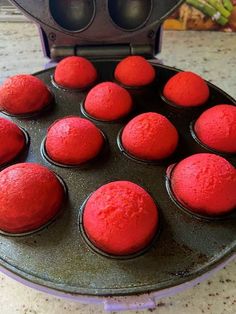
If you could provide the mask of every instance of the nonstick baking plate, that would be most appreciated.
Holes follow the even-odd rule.
[[[43,164],[51,169],[64,180],[68,190],[68,198],[62,214],[53,222],[45,228],[30,235],[15,237],[0,235],[0,264],[9,271],[35,284],[68,293],[102,296],[109,296],[145,293],[175,286],[193,279],[214,268],[236,252],[236,228],[235,213],[221,220],[208,220],[193,216],[180,209],[169,196],[166,186],[166,173],[168,166],[194,153],[211,151],[199,144],[191,135],[190,125],[206,108],[222,103],[236,104],[232,98],[210,83],[211,96],[207,104],[197,109],[181,109],[168,105],[161,97],[161,90],[166,81],[178,71],[176,69],[153,63],[156,70],[156,80],[152,86],[144,89],[130,90],[134,100],[134,109],[130,116],[120,122],[109,123],[93,121],[104,133],[107,139],[106,148],[100,156],[92,162],[77,168],[64,168],[52,164],[43,156],[41,147],[48,127],[57,119],[67,116],[76,115],[84,117],[81,111],[83,101],[87,92],[66,91],[53,86],[52,79],[54,68],[34,74],[46,83],[55,95],[55,104],[50,110],[30,119],[8,117],[29,133],[30,143],[28,153],[19,161],[36,162]],[[151,194],[158,205],[161,216],[160,232],[152,246],[141,255],[128,259],[116,259],[99,254],[84,240],[79,218],[81,207],[89,195],[103,184],[118,180],[127,180],[139,184]],[[129,120],[135,115],[149,111],[158,112],[168,117],[177,128],[180,135],[180,144],[174,156],[166,161],[158,163],[145,163],[132,159],[121,151],[118,144],[118,134]],[[113,74],[117,61],[94,61],[99,73],[100,82],[113,80]],[[236,156],[223,155],[235,166]],[[6,117],[2,112],[0,116]]]

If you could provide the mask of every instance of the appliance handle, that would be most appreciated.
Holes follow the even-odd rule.
[[[116,311],[135,310],[150,309],[154,309],[156,308],[156,304],[155,299],[146,294],[146,295],[135,296],[131,296],[118,298],[112,297],[114,298],[107,298],[104,302],[104,307],[105,311],[111,312]]]

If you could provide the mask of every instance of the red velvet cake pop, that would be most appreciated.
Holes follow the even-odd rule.
[[[5,111],[11,114],[17,115],[30,114],[34,113],[43,109],[51,103],[52,99],[52,95],[46,85],[41,80],[34,76],[30,75],[17,75],[7,79],[0,88],[0,108]]]
[[[97,72],[93,64],[88,60],[82,57],[74,56],[70,56],[72,57],[67,57],[60,61],[57,66],[55,70],[54,79],[56,83],[60,86],[67,88],[74,89],[83,89],[87,87],[96,81],[97,77]]]
[[[101,131],[91,122],[85,119],[78,117],[67,117],[62,119],[55,122],[49,129],[46,138],[45,146],[48,156],[54,161],[62,164],[69,165],[77,165],[88,161],[94,158],[98,155],[102,148],[104,141]]]
[[[24,148],[26,144],[26,140],[24,134],[16,124],[6,119],[2,118],[0,118],[0,165],[2,165],[11,161],[20,154]]]
[[[186,107],[194,107],[203,105],[208,100],[210,92],[209,93],[209,88],[206,82],[198,75],[194,73],[190,72],[180,72],[173,76],[166,84],[164,88],[163,94],[167,100],[171,102],[175,105]]]
[[[149,112],[137,116],[128,123],[123,130],[121,140],[122,140],[122,144],[126,151],[132,155],[137,157],[141,159],[150,160],[158,160],[166,158],[173,154],[178,144],[178,134],[176,129],[172,123],[168,119],[162,115],[153,112]]]
[[[101,187],[92,194],[85,205],[83,216],[83,223],[85,232],[92,243],[100,249],[110,254],[117,255],[126,255],[135,253],[145,248],[153,238],[157,229],[158,223],[158,213],[156,205],[150,195],[141,187],[133,183],[126,181],[115,181],[107,184]]]
[[[218,155],[210,154],[195,154],[179,162],[171,174],[171,186],[174,194],[178,201],[194,213],[211,216],[216,216],[225,214],[236,208],[236,169],[226,160]]]
[[[236,106],[224,104],[213,107],[205,111],[197,120],[194,127],[195,132],[200,141],[204,144],[211,148],[222,152],[229,153],[236,153]]]
[[[84,106],[87,113],[91,116],[97,119],[108,121],[116,120],[121,118],[127,115],[130,111],[132,107],[132,99],[129,93],[125,89],[114,83],[110,82],[106,82],[99,84],[92,89],[88,94],[86,98]]]
[[[21,163],[9,167],[0,172],[0,229],[5,232],[12,233],[23,233],[32,231],[41,227],[53,218],[59,211],[63,201],[64,193],[63,187],[53,172],[52,172],[45,167],[38,164],[30,163]]]
[[[140,56],[129,56],[122,60],[117,66],[114,73],[115,77],[115,79],[121,83],[121,84],[132,87],[142,87],[148,85],[154,81],[155,77],[155,71],[152,65],[144,58]]]

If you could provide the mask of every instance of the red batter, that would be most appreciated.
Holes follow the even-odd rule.
[[[227,213],[236,208],[236,170],[228,161],[221,157],[213,154],[196,154],[185,159],[178,163],[172,174],[171,181],[172,188],[176,198],[193,212],[204,215],[215,216]]]
[[[194,107],[202,105],[208,100],[210,92],[209,93],[209,88],[205,81],[198,75],[194,73],[190,72],[180,72],[172,77],[167,83],[164,88],[163,94],[165,98],[172,102],[173,104],[184,107]]]
[[[14,123],[6,119],[2,118],[0,118],[0,165],[2,165],[11,161],[22,151],[25,146],[25,137],[23,133],[18,126]]]
[[[0,172],[0,230],[11,233],[22,233],[34,230],[44,225],[57,214],[63,201],[64,192],[60,183],[54,173],[49,170],[45,167],[38,164],[30,163],[22,163],[11,166]]]
[[[85,231],[88,237],[95,246],[108,253],[116,255],[128,255],[139,251],[145,248],[151,241],[157,229],[158,223],[158,213],[156,205],[150,195],[141,187],[131,182],[125,181],[118,181],[104,185],[94,192],[87,202],[84,211],[83,220]]]
[[[85,58],[76,56],[71,56],[73,57],[68,57],[59,62],[56,68],[54,76],[55,82],[59,85],[63,87],[74,89],[82,89],[87,87],[93,83],[97,78],[97,72],[95,68],[91,62]]]
[[[127,115],[130,111],[132,107],[132,99],[129,93],[123,88],[118,85],[111,82],[105,82],[98,85],[91,90],[88,94],[85,101],[85,108],[88,114],[97,119],[109,121],[116,120],[121,118]]]
[[[236,106],[224,104],[218,105],[207,110],[199,117],[195,124],[195,131],[200,141],[209,147],[223,152],[230,153],[236,153]]]
[[[104,142],[102,134],[98,128],[91,122],[85,119],[78,117],[67,117],[62,119],[55,122],[49,129],[47,135],[45,144],[47,153],[51,159],[58,163],[70,165],[77,165],[88,161],[92,159],[98,155],[102,147]]]
[[[142,87],[152,83],[155,78],[155,71],[152,65],[144,58],[140,56],[129,56],[121,61],[117,66],[115,70],[115,76],[116,80],[123,84],[127,86],[134,87]]]
[[[0,88],[0,108],[11,114],[16,114],[14,115],[23,114],[30,114],[42,110],[45,106],[49,105],[52,100],[52,96],[46,85],[39,79],[37,77],[29,75],[17,75],[7,79]]]
[[[172,123],[165,117],[157,113],[149,112],[137,116],[128,123],[124,129],[122,135],[122,143],[125,149],[131,154],[141,159],[152,160],[157,160],[166,158],[170,156],[175,150],[178,144],[178,134],[176,129]]]

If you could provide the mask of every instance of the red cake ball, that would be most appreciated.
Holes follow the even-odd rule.
[[[31,114],[35,112],[39,111],[43,109],[51,103],[52,99],[52,95],[47,87],[41,80],[34,76],[30,75],[17,75],[7,79],[0,88],[0,108],[11,114],[17,115],[22,114]]]
[[[89,115],[97,119],[108,121],[116,120],[121,118],[127,115],[130,111],[132,107],[132,99],[129,93],[125,89],[114,83],[110,82],[105,82],[100,84],[99,84],[92,89],[88,94],[85,101],[85,109]]]
[[[236,153],[236,106],[224,104],[213,107],[207,110],[199,117],[194,126],[195,132],[200,141],[204,144],[211,148],[222,152],[229,153]]]
[[[166,158],[173,154],[178,144],[178,133],[176,129],[172,123],[168,119],[162,115],[153,112],[149,112],[137,116],[128,123],[123,130],[121,140],[122,140],[122,144],[126,151],[135,156],[141,159],[150,160],[158,160]]]
[[[203,105],[208,100],[210,92],[209,93],[209,88],[206,82],[198,75],[194,73],[190,72],[180,72],[173,76],[167,83],[164,88],[163,94],[165,98],[174,104],[179,106],[186,107],[194,107]]]
[[[155,78],[155,71],[152,65],[144,58],[140,56],[129,56],[122,60],[117,66],[114,73],[115,77],[116,80],[123,84],[127,86],[134,87],[142,87],[152,83]]]
[[[99,153],[102,148],[104,141],[101,131],[91,122],[85,119],[78,117],[68,117],[57,121],[50,127],[47,134],[46,139],[45,145],[46,151],[49,157],[56,162],[67,165],[78,165],[82,163],[86,162],[96,157]]]
[[[171,185],[174,194],[179,201],[181,203],[194,213],[211,216],[223,215],[236,208],[236,169],[226,160],[218,155],[210,154],[195,154],[181,161],[174,169],[171,176]]]
[[[0,172],[0,229],[5,232],[12,233],[23,233],[32,231],[41,227],[53,218],[59,212],[64,196],[64,191],[62,186],[54,173],[49,170],[45,167],[38,164],[30,163],[21,163],[9,167]]]
[[[85,88],[94,83],[97,78],[97,72],[95,68],[91,62],[85,58],[76,56],[67,57],[62,60],[58,64],[55,71],[54,78],[56,83],[61,86],[66,88],[77,89],[81,89]]]
[[[24,149],[26,143],[24,134],[16,124],[6,119],[2,118],[0,118],[0,165],[2,165],[11,161]]]
[[[107,253],[115,255],[127,255],[135,253],[145,248],[153,238],[157,229],[158,223],[158,213],[156,205],[150,195],[141,187],[131,182],[125,181],[116,181],[105,185],[96,190],[90,197],[85,206],[83,216],[83,223],[85,232],[92,243],[100,249]]]

